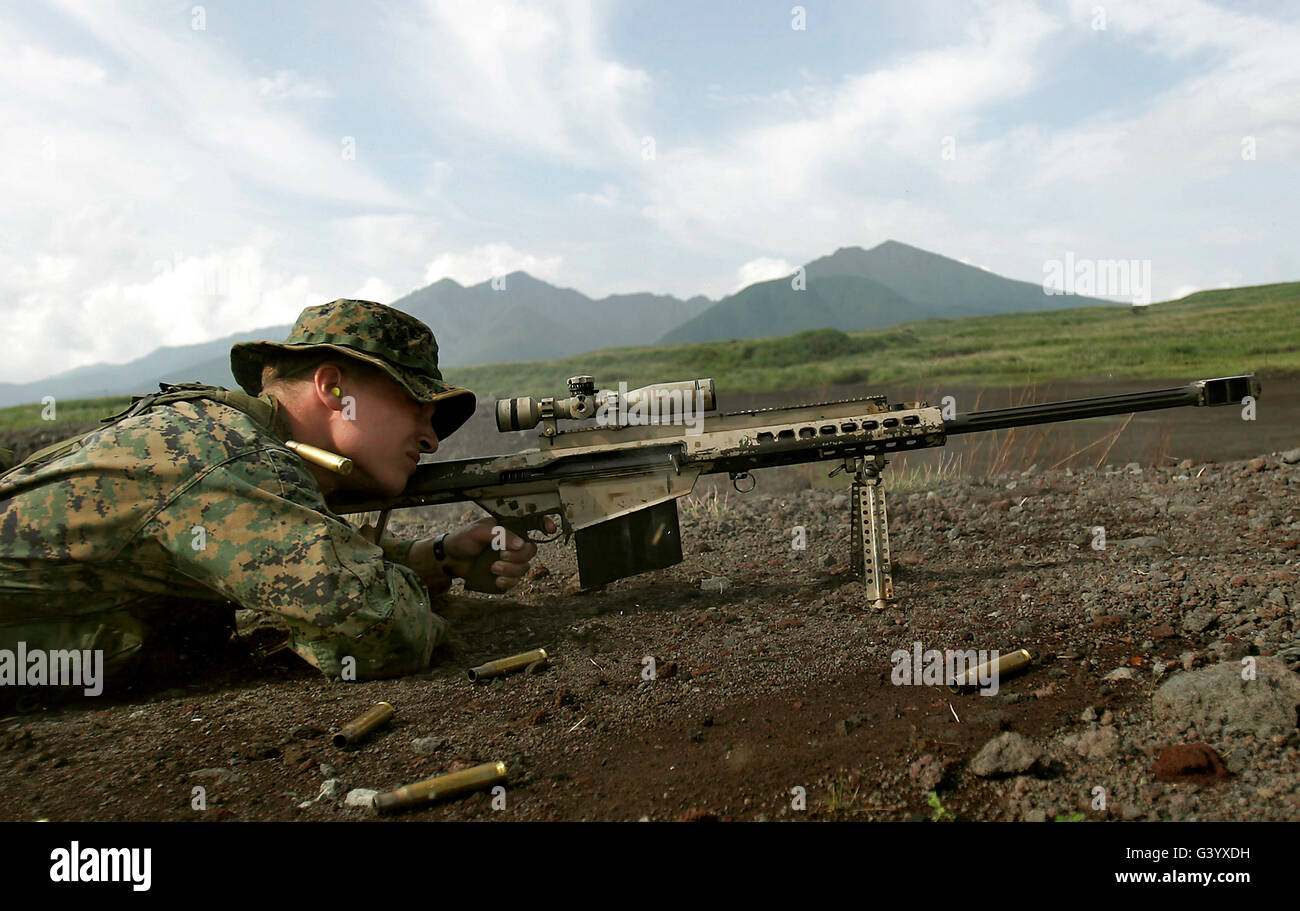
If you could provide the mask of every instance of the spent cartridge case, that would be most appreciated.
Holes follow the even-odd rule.
[[[393,718],[395,711],[388,702],[380,702],[362,715],[343,725],[333,736],[333,742],[338,747],[343,747],[356,742],[375,729],[385,724]]]
[[[981,687],[981,680],[1001,679],[1026,667],[1032,660],[1030,653],[1023,648],[999,656],[997,659],[986,662],[968,671],[962,675],[957,675],[950,685],[950,689],[955,692]]]
[[[308,461],[340,475],[347,475],[352,471],[353,463],[351,459],[308,444],[290,440],[285,443],[286,447]]]
[[[381,813],[423,805],[461,795],[493,785],[506,779],[507,771],[505,763],[498,761],[479,765],[469,769],[443,775],[400,787],[395,790],[376,795],[373,800],[374,807]]]
[[[535,662],[547,660],[548,656],[545,649],[536,649],[531,651],[492,661],[468,670],[468,676],[471,681],[478,681],[524,669]]]

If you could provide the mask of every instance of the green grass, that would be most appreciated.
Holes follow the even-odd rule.
[[[956,816],[944,807],[936,791],[926,791],[927,804],[931,809],[931,813],[930,820],[936,822],[950,822],[956,820]]]
[[[1300,371],[1300,282],[1202,292],[1174,301],[1154,304],[1138,315],[1125,306],[1085,308],[951,320],[926,320],[880,330],[847,333],[832,329],[813,330],[782,338],[738,340],[691,345],[611,348],[556,360],[446,369],[447,380],[477,391],[481,398],[564,393],[567,376],[593,374],[599,388],[615,388],[623,380],[630,386],[713,376],[723,411],[728,408],[728,393],[815,389],[835,384],[858,384],[867,392],[883,386],[957,384],[1024,387],[1059,379],[1105,376],[1134,379],[1177,378],[1194,379],[1256,371]],[[124,406],[128,398],[58,403],[58,421],[93,421]],[[0,408],[0,428],[31,427],[40,424],[41,405]]]
[[[122,411],[132,401],[129,396],[55,401],[54,421],[46,422],[42,416],[45,406],[39,403],[9,407],[0,410],[0,429],[26,429],[38,427],[43,424],[86,423],[98,422],[102,418]]]

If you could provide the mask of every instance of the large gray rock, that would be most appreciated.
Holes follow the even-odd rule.
[[[1157,722],[1186,722],[1195,724],[1199,731],[1214,722],[1222,726],[1231,725],[1253,731],[1260,738],[1293,732],[1297,724],[1297,706],[1300,702],[1300,677],[1289,671],[1283,661],[1275,657],[1254,658],[1255,671],[1253,680],[1244,679],[1242,662],[1226,662],[1196,671],[1177,674],[1158,689],[1153,697],[1153,715]]]
[[[987,777],[1023,773],[1032,767],[1039,757],[1040,751],[1026,737],[1014,732],[1004,732],[984,745],[971,762],[970,769],[976,776]]]

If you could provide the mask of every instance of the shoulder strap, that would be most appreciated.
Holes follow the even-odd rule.
[[[264,400],[240,392],[200,383],[189,382],[177,384],[160,383],[159,391],[143,395],[132,396],[132,403],[119,413],[102,418],[101,422],[104,426],[55,443],[36,451],[21,462],[7,466],[4,456],[9,450],[0,450],[0,476],[21,468],[30,467],[59,458],[81,448],[87,437],[119,422],[148,410],[155,406],[181,401],[205,398],[221,402],[242,411],[269,428],[274,417],[274,406]]]

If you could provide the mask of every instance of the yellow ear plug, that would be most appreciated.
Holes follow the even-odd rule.
[[[332,394],[333,394],[337,397],[341,397],[341,387],[336,386],[331,389]]]

